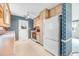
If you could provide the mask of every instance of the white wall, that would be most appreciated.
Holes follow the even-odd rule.
[[[72,6],[72,20],[76,20],[79,19],[79,3],[73,3]]]
[[[76,22],[76,25],[75,32],[72,33],[72,36],[76,38],[79,38],[79,22]]]
[[[72,4],[72,21],[77,20],[79,20],[79,3],[76,3]],[[73,37],[79,38],[79,22],[76,23],[78,23],[76,29],[74,33],[72,33]]]

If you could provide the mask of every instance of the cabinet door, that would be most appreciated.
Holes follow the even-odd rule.
[[[0,18],[4,17],[3,16],[3,10],[1,4],[0,6]]]
[[[8,3],[1,3],[0,6],[0,26],[9,27],[10,27],[10,21],[11,17],[10,14],[11,16],[10,9]]]
[[[5,3],[4,4],[3,8],[4,14],[3,18],[4,16],[3,20],[4,18],[4,23],[8,25],[9,27],[10,25],[10,12],[9,5]]]

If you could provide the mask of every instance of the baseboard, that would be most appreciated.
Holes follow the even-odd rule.
[[[45,49],[45,51],[46,51],[53,56],[56,56],[54,54]]]

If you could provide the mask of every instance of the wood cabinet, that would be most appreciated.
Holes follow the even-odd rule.
[[[3,10],[1,4],[0,6],[0,18],[4,17],[3,16]]]
[[[39,27],[40,32],[36,32],[36,36],[37,42],[41,44],[42,46],[43,44],[43,20],[48,18],[49,16],[49,9],[44,9],[44,10],[40,12],[39,16],[36,17],[34,21],[34,27]]]
[[[62,4],[59,4],[54,7],[50,9],[50,17],[57,16],[55,15],[60,15],[62,10]]]
[[[34,27],[39,26],[40,26],[40,16],[37,16],[34,20]]]
[[[40,30],[40,32],[36,32],[36,37],[38,41],[42,46],[43,44],[43,23],[45,20],[49,20],[50,22],[49,18],[56,16],[61,14],[62,10],[62,4],[59,4],[54,7],[50,9],[47,9],[47,8],[40,12],[39,16],[37,16],[34,20],[34,27],[38,26]]]
[[[37,32],[38,26],[40,31],[40,26],[41,20],[40,19],[40,15],[38,16],[34,19],[34,25],[36,36],[36,42],[40,43],[40,32]]]
[[[9,5],[6,3],[1,3],[0,6],[0,26],[9,27],[10,27],[11,14],[10,11]]]
[[[46,19],[50,17],[50,10],[46,8],[46,9],[43,10],[40,14],[40,15],[42,18],[43,19],[41,20]]]

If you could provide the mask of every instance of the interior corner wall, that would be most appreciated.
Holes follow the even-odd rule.
[[[29,33],[28,34],[30,39],[31,37],[31,31],[33,28],[33,20],[29,18],[30,19],[26,19],[23,17],[15,15],[12,15],[11,18],[11,25],[9,29],[11,31],[15,31],[15,34],[16,40],[19,40],[19,36],[18,31],[19,33],[18,24],[19,23],[18,20],[25,20],[29,22]]]
[[[61,28],[60,31],[61,29],[60,42],[60,55],[63,56],[69,56],[72,52],[72,38],[71,40],[72,36],[72,5],[69,3],[63,3],[62,6],[62,11],[61,24],[60,22],[61,26],[60,24]]]

